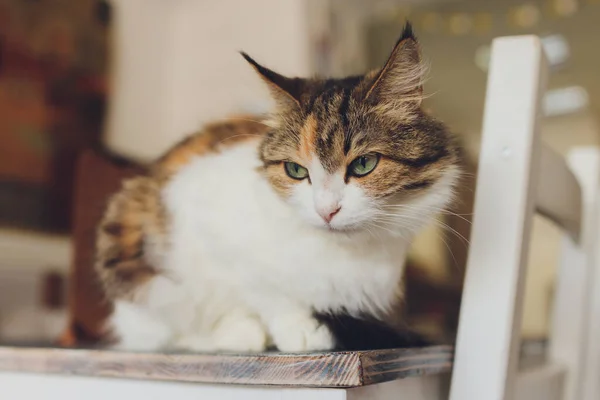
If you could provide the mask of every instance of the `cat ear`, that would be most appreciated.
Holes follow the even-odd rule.
[[[267,85],[273,98],[280,108],[287,109],[300,107],[300,99],[304,85],[304,80],[300,78],[288,78],[260,65],[245,52],[239,52],[244,58],[255,70]]]
[[[407,22],[404,27],[402,34],[383,68],[374,75],[373,82],[364,99],[376,104],[380,108],[387,112],[406,112],[420,107],[423,97],[422,85],[426,69],[421,57],[419,45],[413,32],[411,24]]]

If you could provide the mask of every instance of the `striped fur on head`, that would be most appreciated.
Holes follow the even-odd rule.
[[[426,69],[422,60],[418,43],[411,27],[408,23],[383,68],[363,75],[337,79],[311,79],[287,78],[262,66],[245,54],[244,56],[268,85],[278,105],[272,129],[264,139],[260,151],[266,175],[276,190],[285,197],[291,197],[297,186],[314,183],[312,167],[323,168],[325,175],[343,175],[344,183],[357,185],[372,199],[401,195],[411,196],[432,186],[447,173],[456,173],[457,151],[453,138],[444,125],[421,110],[423,95],[422,85]],[[364,154],[376,154],[381,158],[375,170],[362,178],[347,173],[351,162]],[[284,164],[291,161],[309,169],[309,178],[305,181],[287,177]]]

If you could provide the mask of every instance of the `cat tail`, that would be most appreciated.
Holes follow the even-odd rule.
[[[97,229],[96,236],[96,250],[95,269],[109,300],[121,299],[134,300],[148,281],[158,274],[158,269],[151,264],[149,255],[150,245],[156,246],[165,235],[165,221],[163,208],[160,199],[160,183],[150,176],[140,176],[123,181],[121,190],[110,198],[102,219]]]
[[[392,325],[373,317],[358,317],[345,313],[338,313],[334,314],[326,313],[318,313],[314,316],[320,323],[328,327],[334,337],[336,344],[336,350],[341,351],[348,351],[371,350],[402,348],[415,348],[431,346],[435,343],[422,335],[406,328],[400,328]]]

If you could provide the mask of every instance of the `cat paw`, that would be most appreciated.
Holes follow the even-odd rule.
[[[285,352],[296,352],[319,351],[332,350],[336,344],[334,338],[328,327],[319,323],[313,316],[301,315],[295,316],[286,316],[275,321],[271,326],[271,332],[273,337],[273,341],[278,350]]]
[[[179,351],[192,352],[212,352],[215,350],[213,342],[211,338],[201,335],[185,335],[180,337],[172,343],[171,347]]]
[[[236,313],[224,317],[219,321],[214,330],[200,334],[192,334],[182,336],[173,343],[173,347],[178,350],[197,352],[204,352],[243,353],[255,353],[265,351],[267,346],[267,333],[260,320],[244,314]]]
[[[241,313],[234,313],[222,319],[213,333],[215,347],[217,351],[223,352],[246,353],[255,353],[265,351],[267,346],[267,333],[261,321],[257,318]]]
[[[160,350],[167,346],[172,336],[171,329],[160,320],[151,315],[147,310],[140,306],[127,302],[117,300],[114,304],[114,308],[107,325],[107,333],[109,338],[116,341],[109,347],[113,350],[118,351],[141,352],[155,352]]]

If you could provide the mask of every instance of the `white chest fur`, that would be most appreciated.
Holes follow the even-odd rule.
[[[339,311],[376,313],[388,309],[397,299],[408,242],[400,238],[366,233],[348,235],[316,228],[305,223],[292,208],[279,197],[257,170],[259,163],[255,141],[210,156],[198,157],[181,170],[165,188],[163,197],[171,219],[169,250],[160,257],[164,276],[153,280],[147,287],[144,304],[138,305],[118,303],[112,322],[123,338],[123,347],[153,349],[178,340],[182,347],[214,351],[214,330],[234,314],[233,327],[228,322],[224,335],[232,330],[256,332],[256,340],[239,350],[260,350],[264,335],[248,315],[265,326],[270,335],[284,337],[278,347],[286,346],[291,350],[329,348],[332,338],[320,331],[310,316],[313,311]],[[237,337],[222,346],[227,347],[244,346]],[[288,331],[297,331],[310,338],[289,336]],[[147,338],[149,331],[161,333]]]
[[[225,287],[235,292],[242,301],[260,309],[275,301],[292,301],[301,306],[321,310],[346,308],[350,311],[359,311],[364,308],[386,308],[394,297],[400,278],[407,244],[400,239],[384,239],[366,234],[349,238],[342,233],[330,232],[309,226],[298,218],[294,210],[280,199],[256,169],[259,165],[256,153],[256,143],[251,142],[211,156],[196,159],[181,171],[165,191],[165,201],[173,219],[172,233],[173,247],[166,267],[173,270],[180,279],[199,290],[205,285]]]

